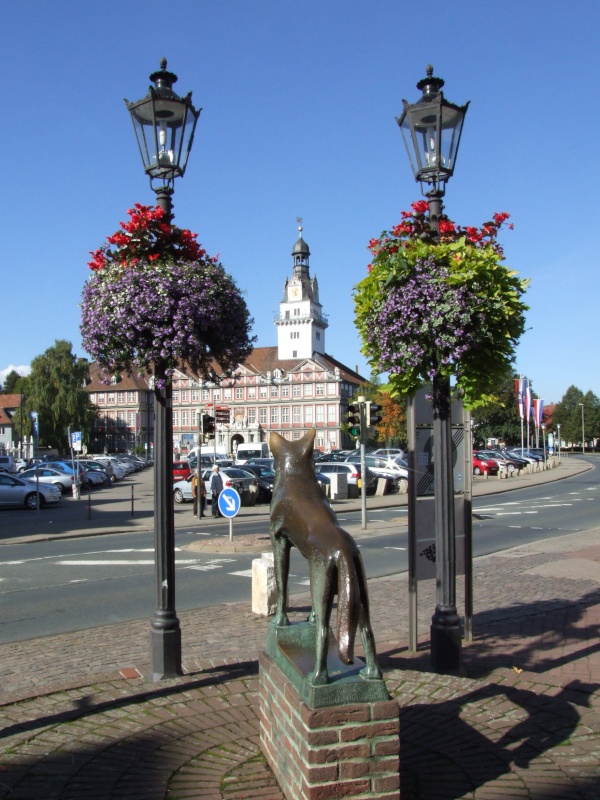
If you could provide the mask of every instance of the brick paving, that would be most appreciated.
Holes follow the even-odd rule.
[[[407,577],[395,576],[369,581],[373,624],[388,689],[400,706],[401,740],[401,797],[405,800],[521,800],[600,800],[600,533],[599,529],[562,536],[474,560],[475,607],[474,642],[465,643],[461,675],[440,676],[430,672],[427,636],[435,596],[432,581],[419,585],[419,650],[414,654],[407,651]],[[148,671],[149,622],[144,620],[0,646],[0,725],[0,797],[12,800],[149,799],[238,798],[282,798],[280,791],[259,748],[257,659],[264,646],[267,621],[250,613],[250,601],[182,613],[184,677],[152,684],[143,677]],[[294,617],[303,619],[309,606],[308,594],[293,596]]]

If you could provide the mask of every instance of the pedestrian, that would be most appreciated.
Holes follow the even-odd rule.
[[[200,474],[199,477],[199,487],[200,509],[200,518],[206,517],[205,513],[207,493],[205,483]]]
[[[193,514],[195,518],[197,516],[198,506],[198,487],[199,481],[198,470],[194,469],[191,476],[191,489],[193,501]]]
[[[223,481],[219,470],[219,466],[215,464],[212,468],[212,473],[210,483],[212,498],[211,497],[212,513],[213,518],[222,516],[219,511],[218,504],[218,498],[223,489]]]

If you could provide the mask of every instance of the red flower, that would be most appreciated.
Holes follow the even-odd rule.
[[[455,227],[454,223],[449,220],[445,220],[441,219],[439,223],[439,230],[440,234],[448,234],[455,233]]]
[[[153,261],[157,260],[160,256],[161,255],[157,253],[155,254],[149,254],[147,257],[148,261],[152,262]]]
[[[493,219],[497,226],[501,226],[503,222],[505,222],[510,216],[511,215],[506,212],[502,212],[494,214]]]
[[[420,200],[412,203],[411,207],[415,213],[420,214],[427,213],[429,207],[428,205],[428,201],[424,200]]]

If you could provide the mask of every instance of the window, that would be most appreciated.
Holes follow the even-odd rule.
[[[129,391],[127,394],[127,401],[131,403],[137,402],[137,392],[135,391]]]
[[[124,411],[119,411],[117,414],[117,418],[119,422],[120,423],[124,424],[125,422],[126,416]]]
[[[293,350],[292,355],[293,358],[297,358],[297,350]]]
[[[316,438],[316,446],[321,449],[324,445],[324,438],[322,434],[318,434]]]
[[[265,386],[261,386],[259,389],[259,394],[260,398],[267,398],[268,396],[268,388]]]
[[[199,414],[195,411],[196,410],[192,411],[192,426],[197,427],[199,424]]]
[[[293,439],[295,440],[299,440],[301,437],[302,433],[299,431],[294,431],[293,434]]]
[[[316,340],[319,341],[321,337],[320,332],[317,331],[316,334]]]
[[[125,392],[121,391],[117,392],[117,402],[120,403],[120,404],[125,402]]]
[[[209,390],[207,389],[203,389],[202,392],[202,401],[208,401],[209,399]]]
[[[255,424],[256,422],[256,409],[254,408],[248,408],[247,413],[247,418],[248,424]]]
[[[301,406],[293,406],[292,413],[292,418],[294,423],[300,423],[301,421]]]
[[[216,389],[213,392],[213,401],[220,401],[221,399],[221,391]]]
[[[324,421],[324,411],[325,407],[322,405],[317,405],[316,408],[316,422],[319,423],[323,423]]]
[[[231,400],[232,398],[232,392],[231,388],[225,388],[224,391],[224,400]]]
[[[282,407],[281,412],[281,422],[284,423],[289,423],[289,407]]]
[[[256,398],[256,387],[253,386],[248,388],[248,399],[251,399]]]
[[[294,308],[294,316],[300,316],[301,312],[301,309],[299,308]]]
[[[293,339],[299,339],[300,337],[300,332],[298,331],[292,331],[290,334],[290,338]]]
[[[174,402],[178,402],[179,400],[179,394],[180,396],[179,390],[173,390],[172,393],[172,398]]]
[[[334,383],[328,383],[327,386],[327,392],[328,396],[335,396],[336,394],[336,384]]]
[[[281,397],[289,397],[289,386],[287,385],[285,385],[281,387]]]
[[[321,396],[323,396],[325,392],[324,389],[324,384],[316,384],[316,395]]]
[[[271,424],[277,424],[279,420],[279,411],[278,407],[272,407],[271,410]]]
[[[243,388],[239,387],[235,389],[235,398],[238,400],[243,400]]]
[[[187,427],[189,426],[189,412],[187,411],[182,411],[181,416],[181,422],[182,426]]]
[[[108,395],[108,403],[110,404],[114,404],[115,402],[115,393],[113,392],[109,392]]]
[[[266,424],[267,422],[267,409],[265,408],[260,408],[259,411],[259,423],[262,424]]]
[[[270,390],[271,397],[278,397],[279,393],[279,387],[277,386],[271,386],[271,392]]]
[[[172,412],[173,420],[173,427],[179,427],[179,413],[178,411],[174,411]]]
[[[301,385],[299,384],[294,384],[292,390],[292,395],[295,397],[300,397],[301,395]]]
[[[106,397],[104,392],[100,392],[102,393],[98,393],[98,403],[100,404],[104,404],[106,400]]]
[[[199,390],[195,389],[197,390],[192,390],[192,402],[196,402],[199,401]]]
[[[189,402],[189,391],[187,390],[185,390],[181,392],[181,398],[182,402]]]
[[[337,420],[336,410],[337,410],[335,405],[329,405],[327,408],[327,418],[328,422],[336,422]]]
[[[311,406],[306,406],[304,410],[304,419],[305,423],[312,423],[313,421],[313,407]]]
[[[136,416],[137,416],[135,411],[131,411],[129,412],[128,413],[128,425],[131,429],[136,427]]]
[[[313,396],[313,384],[306,384],[304,387],[304,396],[309,397]]]

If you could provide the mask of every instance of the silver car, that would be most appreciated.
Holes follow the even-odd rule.
[[[38,508],[38,491],[36,491],[36,484],[29,480],[24,480],[21,476],[17,477],[1,471],[0,476],[0,505],[9,506],[23,506],[32,510]],[[39,484],[39,506],[58,502],[62,493],[53,485]]]
[[[40,484],[51,485],[55,486],[62,493],[72,493],[74,478],[73,473],[65,473],[53,468],[47,467],[41,464],[36,468],[31,468],[20,473],[20,477],[34,483],[39,480]]]

